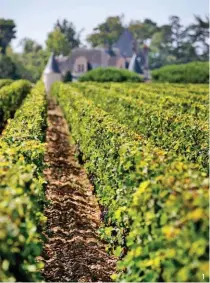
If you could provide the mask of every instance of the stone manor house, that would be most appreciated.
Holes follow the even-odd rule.
[[[110,66],[120,68],[126,68],[138,73],[146,73],[148,69],[148,49],[146,46],[141,50],[137,50],[135,41],[131,32],[126,28],[119,38],[117,42],[113,45],[111,50],[104,48],[90,48],[92,49],[84,48],[77,48],[72,51],[70,57],[64,56],[59,56],[55,58],[59,66],[59,68],[63,76],[69,70],[75,78],[90,70],[100,66],[105,67]]]
[[[124,29],[123,33],[121,35],[117,41],[112,47],[111,50],[107,48],[77,48],[73,49],[70,56],[60,56],[54,57],[54,54],[50,57],[47,65],[44,72],[45,84],[50,85],[53,81],[60,80],[69,70],[71,73],[74,81],[75,80],[82,75],[82,74],[92,69],[99,67],[115,67],[123,69],[125,68],[140,74],[144,74],[144,78],[148,80],[148,47],[144,46],[141,50],[137,48],[137,44],[133,37],[132,33],[128,29]]]

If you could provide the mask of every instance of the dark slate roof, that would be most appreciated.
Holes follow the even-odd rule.
[[[60,73],[59,65],[58,64],[53,53],[52,53],[45,68],[44,72],[45,74],[50,73]]]
[[[61,72],[61,73],[65,74],[68,71],[72,71],[73,64],[72,66],[71,62],[71,58],[67,56],[62,56],[64,57],[57,57],[56,60],[59,66],[59,68]]]
[[[132,57],[133,53],[133,46],[135,41],[131,32],[127,29],[126,28],[118,40],[112,47],[119,48],[121,56],[130,57]]]

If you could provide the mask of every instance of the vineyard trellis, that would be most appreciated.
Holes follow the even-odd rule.
[[[76,264],[81,270],[81,278],[73,275],[72,279],[86,278],[91,281],[103,278],[107,280],[148,282],[155,281],[199,281],[204,273],[204,281],[208,282],[209,267],[208,262],[208,165],[207,158],[208,144],[207,101],[208,85],[116,83],[87,83],[54,83],[51,94],[59,105],[67,122],[74,145],[69,144],[67,136],[65,140],[66,148],[76,148],[78,158],[88,175],[101,209],[100,240],[106,244],[106,252],[111,254],[97,257],[93,254],[100,249],[94,248],[92,254],[85,244],[81,244],[86,260],[96,273],[90,272]],[[46,248],[42,251],[46,233],[62,237],[58,220],[55,232],[52,226],[48,229],[51,210],[46,213],[48,205],[61,205],[61,203],[49,204],[46,200],[46,185],[50,182],[43,173],[49,165],[44,159],[50,141],[46,137],[46,131],[53,139],[55,130],[59,130],[59,118],[55,112],[47,109],[47,101],[43,83],[39,81],[33,88],[28,81],[0,81],[0,126],[2,130],[0,141],[0,260],[0,281],[38,281],[43,279],[41,275],[48,276],[43,272]],[[62,185],[71,173],[72,164],[67,171],[64,166],[59,169],[59,159],[66,165],[69,153],[62,151],[56,153],[56,144],[59,148],[61,141],[54,140],[53,152],[55,159],[51,161],[60,173],[55,175],[53,182],[61,182],[60,192],[62,195]],[[73,270],[72,253],[68,252],[61,268]],[[65,228],[65,239],[70,240],[72,233],[70,226]],[[92,212],[84,207],[82,212],[86,221]],[[82,204],[75,198],[72,205],[76,209]],[[46,120],[47,113],[54,116],[52,121]],[[59,256],[62,252],[57,245],[56,250]],[[58,123],[54,130],[51,123]],[[50,167],[52,179],[54,167]],[[117,258],[117,270],[113,267]],[[68,191],[65,197],[71,199]],[[49,190],[53,193],[53,183]],[[84,269],[88,274],[85,278]],[[68,259],[71,266],[67,266]],[[104,278],[102,268],[106,274]],[[56,280],[60,279],[58,273]],[[85,204],[84,194],[82,198]]]

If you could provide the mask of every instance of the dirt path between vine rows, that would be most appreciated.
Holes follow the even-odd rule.
[[[116,260],[105,252],[105,245],[100,239],[97,233],[100,223],[100,210],[96,199],[93,193],[93,188],[90,183],[84,170],[77,162],[75,156],[75,150],[73,146],[69,144],[69,138],[68,127],[59,107],[50,100],[48,112],[47,149],[45,161],[49,167],[45,171],[45,176],[47,181],[46,196],[50,201],[50,205],[45,210],[45,214],[47,218],[47,229],[44,234],[48,238],[44,247],[43,256],[45,267],[43,271],[43,275],[46,281],[57,282],[96,282],[100,281],[104,282],[111,281],[110,275],[114,273],[115,269]]]

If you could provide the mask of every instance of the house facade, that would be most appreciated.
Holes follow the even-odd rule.
[[[119,38],[117,42],[113,45],[111,50],[104,48],[79,48],[73,49],[70,56],[59,56],[55,58],[59,67],[61,74],[64,75],[69,71],[71,72],[72,76],[76,79],[86,72],[92,69],[99,67],[115,67],[124,69],[125,68],[138,73],[144,73],[145,77],[148,69],[148,49],[146,46],[141,50],[137,50],[135,41],[131,32],[126,28]]]

